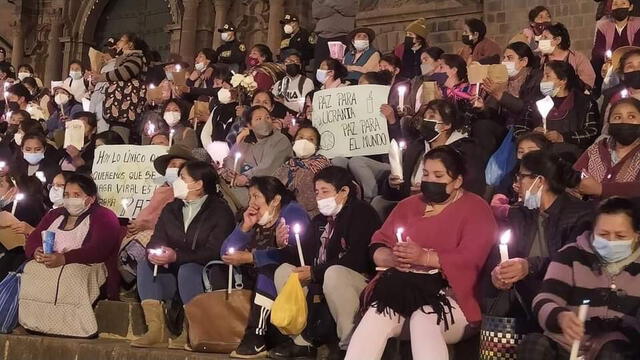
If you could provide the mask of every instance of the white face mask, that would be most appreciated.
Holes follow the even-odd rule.
[[[354,46],[357,51],[363,51],[369,48],[369,40],[354,40],[353,43]]]
[[[66,94],[57,94],[54,99],[55,103],[59,105],[63,105],[67,104],[69,100],[69,96]]]
[[[540,49],[541,53],[546,55],[551,54],[555,50],[555,46],[552,45],[552,40],[540,40],[538,44],[538,48]]]
[[[14,142],[17,144],[15,145],[21,146],[22,142],[22,141],[24,134],[17,132],[18,133],[14,134]]]
[[[18,79],[21,81],[23,81],[25,78],[33,76],[30,73],[26,72],[21,72],[19,73],[18,74]]]
[[[294,142],[293,149],[297,157],[302,158],[300,159],[305,159],[315,154],[316,150],[316,146],[311,142],[305,139],[299,139]]]
[[[331,197],[323,199],[317,201],[318,207],[318,211],[325,216],[331,217],[335,217],[341,210],[343,206],[338,204],[335,197]]]
[[[426,63],[420,65],[422,75],[427,75],[433,72],[434,70],[434,64],[430,63]]]
[[[293,26],[292,26],[288,24],[287,23],[284,27],[284,30],[285,34],[292,34],[293,32]]]
[[[23,152],[23,158],[31,165],[36,165],[41,162],[44,158],[44,152],[40,152],[32,153],[25,152],[24,154]]]
[[[318,69],[316,73],[316,79],[322,84],[326,83],[328,70],[324,70]]]
[[[231,93],[229,89],[223,88],[221,88],[218,92],[218,99],[221,104],[227,104],[231,102],[232,101],[231,97]]]
[[[71,71],[70,70],[69,75],[73,80],[78,80],[82,78],[82,72],[80,71]]]
[[[225,32],[221,34],[221,39],[226,42],[228,42],[232,40],[232,36],[230,32]]]
[[[79,216],[85,212],[89,208],[85,203],[85,198],[64,198],[63,203],[65,208],[69,213],[70,215],[75,216]]]
[[[179,169],[177,168],[167,168],[165,174],[164,178],[167,183],[171,185],[172,184],[178,179],[178,173]]]
[[[502,62],[502,64],[506,66],[508,75],[509,77],[513,77],[517,75],[519,71],[516,69],[516,65],[515,62]]]
[[[541,93],[545,96],[550,96],[552,97],[556,95],[556,91],[554,82],[548,81],[546,82],[541,82],[540,85],[540,89]]]
[[[58,187],[54,186],[50,189],[49,194],[49,198],[51,202],[52,202],[54,207],[58,208],[64,205],[64,201],[63,197],[64,191],[64,187]]]
[[[263,226],[267,225],[272,219],[273,215],[271,214],[270,210],[267,210],[261,217],[258,221],[258,225]]]
[[[207,66],[203,63],[196,63],[195,66],[195,70],[200,71],[198,72],[202,72],[206,67]]]
[[[180,122],[181,118],[181,113],[176,111],[167,111],[166,113],[165,111],[163,118],[167,124],[171,127],[173,127]]]
[[[167,80],[169,81],[173,81],[173,73],[169,71],[165,71],[165,75]]]
[[[185,200],[188,195],[190,191],[188,188],[188,185],[183,179],[179,178],[172,183],[173,193],[174,191],[174,197],[183,200]]]
[[[534,194],[531,193],[531,190],[536,184],[540,178],[538,176],[529,188],[525,193],[524,206],[531,210],[539,209],[541,204],[542,188],[541,186],[538,191]]]

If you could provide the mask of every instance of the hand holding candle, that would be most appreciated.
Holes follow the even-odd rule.
[[[18,202],[23,200],[25,197],[25,195],[21,193],[17,193],[14,200],[11,213],[15,216],[15,213],[17,208]]]
[[[169,147],[171,147],[173,143],[173,141],[175,130],[173,129],[170,130],[169,143]]]
[[[628,89],[622,89],[620,92],[620,96],[623,98],[627,98],[629,97],[629,93]]]
[[[404,99],[407,88],[403,85],[402,85],[398,87],[398,95],[399,101],[398,110],[399,112],[403,112],[404,106]]]
[[[159,248],[155,249],[151,249],[149,250],[149,254],[159,256],[164,254],[164,252],[162,248]],[[155,263],[154,268],[153,275],[154,281],[157,276],[158,269],[158,265],[156,264]]]
[[[231,187],[233,187],[235,186],[235,182],[236,174],[239,173],[238,164],[241,157],[242,156],[240,152],[236,152],[234,156],[234,164],[233,169],[232,169],[234,174],[233,178],[231,182]]]
[[[501,235],[500,240],[499,250],[500,250],[501,263],[505,262],[505,261],[509,260],[508,247],[508,243],[510,242],[512,234],[510,229],[508,229]]]
[[[612,58],[612,52],[610,49],[605,52],[605,57],[606,61],[610,61]]]
[[[402,236],[404,232],[404,228],[402,227],[398,228],[397,227],[396,234],[396,238],[398,243],[403,243],[404,241],[402,237]]]
[[[305,262],[304,259],[300,240],[300,236],[301,228],[300,224],[295,224],[294,227],[294,233],[295,235],[297,248],[298,254],[300,261],[300,266],[303,267],[305,266]]]
[[[589,307],[590,300],[584,300],[582,305],[580,305],[578,312],[578,319],[583,323],[583,325],[586,320],[587,314]],[[580,340],[574,340],[572,344],[570,356],[570,360],[577,360],[578,358],[579,351],[580,345]]]
[[[43,171],[36,171],[35,176],[39,179],[42,184],[46,183],[46,177]]]
[[[233,268],[233,265],[231,264],[229,264],[228,277],[228,284],[227,293],[230,294],[232,289]],[[231,246],[228,250],[227,254],[230,255],[234,253],[235,251],[236,250],[232,247]]]
[[[542,118],[542,123],[545,134],[547,130],[547,122],[546,120],[548,115],[555,105],[554,104],[553,100],[550,96],[546,96],[546,97],[542,99],[537,101],[536,104],[538,110]]]

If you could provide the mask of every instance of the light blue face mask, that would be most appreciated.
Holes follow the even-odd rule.
[[[525,207],[531,210],[539,209],[541,204],[542,187],[534,194],[531,193],[531,189],[533,188],[540,178],[541,177],[537,177],[529,188],[525,193],[524,204]]]
[[[609,241],[604,238],[594,234],[594,236],[592,244],[594,249],[600,256],[604,260],[609,263],[614,263],[622,260],[626,258],[632,254],[632,248],[633,240],[629,240]]]
[[[176,180],[178,179],[178,168],[167,168],[164,176],[166,183],[171,185]]]

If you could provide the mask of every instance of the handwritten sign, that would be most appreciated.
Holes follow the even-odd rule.
[[[154,169],[153,162],[156,158],[167,153],[169,147],[153,145],[140,146],[128,145],[104,145],[96,148],[92,176],[97,185],[100,204],[114,211],[119,217],[133,219],[148,204],[158,184],[155,180],[161,176]]]
[[[381,105],[388,103],[390,87],[379,85],[360,85],[323,90],[314,94],[312,123],[321,134],[321,154],[329,158],[375,155],[387,153],[389,148],[389,137],[386,119],[380,111]]]

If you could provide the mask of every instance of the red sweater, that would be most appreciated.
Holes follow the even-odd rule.
[[[488,254],[496,242],[497,226],[489,206],[481,197],[467,191],[459,199],[445,208],[440,214],[430,217],[423,217],[426,204],[422,199],[422,195],[411,196],[398,204],[381,228],[373,235],[372,244],[380,244],[392,248],[396,243],[396,228],[404,227],[404,235],[422,247],[434,249],[438,254],[442,272],[447,279],[453,291],[455,299],[460,306],[468,322],[473,323],[481,321],[481,312],[476,293],[476,284]]]
[[[94,204],[83,216],[90,216],[89,231],[81,247],[64,253],[66,264],[74,263],[87,264],[105,263],[108,271],[107,284],[107,294],[109,299],[117,300],[119,295],[120,277],[117,267],[117,256],[122,235],[118,219],[112,211],[102,206]],[[42,246],[42,239],[41,232],[47,230],[56,219],[61,216],[68,216],[66,209],[63,207],[49,211],[28,238],[25,245],[25,254],[28,259],[32,259],[36,249]]]

